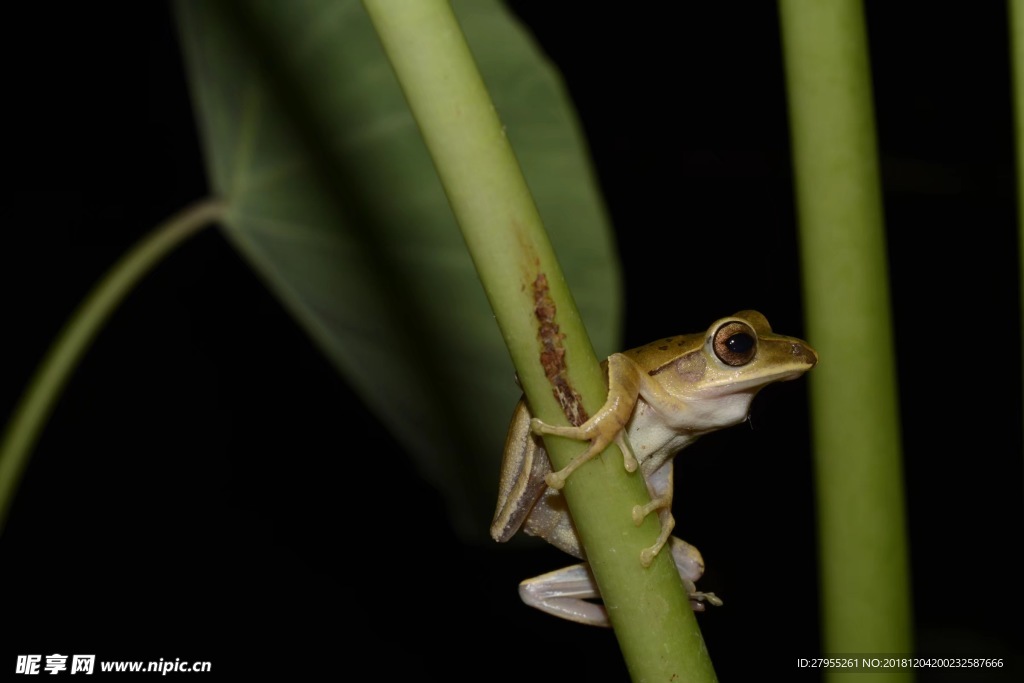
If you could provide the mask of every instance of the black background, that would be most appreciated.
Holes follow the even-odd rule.
[[[13,667],[14,654],[95,653],[102,659],[203,659],[218,672],[343,673],[357,667],[391,677],[626,680],[612,634],[561,622],[521,606],[514,589],[519,580],[566,564],[558,551],[463,546],[448,528],[440,498],[226,242],[212,230],[186,245],[151,274],[118,311],[76,372],[32,459],[0,545],[3,670]],[[1006,19],[1002,2],[898,11],[891,3],[870,3],[868,11],[891,262],[918,645],[932,654],[1003,657],[1021,671],[1022,454],[1019,280]],[[627,285],[627,347],[667,334],[696,331],[735,309],[758,308],[782,333],[803,336],[778,25],[773,3],[611,6],[518,1],[512,4],[563,73],[582,120],[618,237]],[[148,229],[207,190],[170,13],[161,2],[14,10],[8,19],[5,158],[7,169],[2,271],[3,351],[0,415],[8,415],[42,354],[83,294]],[[727,606],[699,618],[719,678],[736,681],[753,672],[814,681],[794,660],[819,655],[812,484],[804,383],[774,386],[754,403],[753,426],[708,436],[679,462],[676,509],[680,534],[702,549],[709,569],[700,585],[725,597]],[[920,672],[920,681],[1010,680],[1008,670],[980,673]],[[358,448],[356,438],[377,444],[371,454]]]

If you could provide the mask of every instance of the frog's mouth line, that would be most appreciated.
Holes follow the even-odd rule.
[[[776,382],[789,381],[800,378],[814,365],[810,365],[806,367],[795,367],[790,370],[783,371],[769,375],[760,375],[745,381],[732,377],[723,378],[720,382],[709,385],[701,391],[701,398],[713,398],[735,394],[754,394],[766,386]]]

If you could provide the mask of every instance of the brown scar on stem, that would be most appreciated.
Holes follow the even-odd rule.
[[[572,426],[580,426],[589,418],[582,404],[582,398],[569,382],[566,377],[565,350],[562,343],[565,336],[560,330],[555,318],[556,306],[550,296],[546,274],[540,272],[533,282],[534,312],[539,322],[538,337],[541,346],[540,359],[547,378],[552,387],[552,393]]]

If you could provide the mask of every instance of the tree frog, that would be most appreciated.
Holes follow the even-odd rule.
[[[715,594],[698,592],[695,585],[705,567],[698,549],[671,535],[675,522],[672,513],[674,455],[705,433],[746,421],[753,396],[769,383],[795,379],[817,364],[817,353],[803,340],[774,334],[764,315],[748,309],[714,322],[705,333],[669,337],[609,357],[601,366],[607,371],[609,391],[606,402],[599,411],[578,427],[554,426],[533,418],[523,398],[515,409],[505,445],[496,510],[490,531],[495,541],[508,541],[521,527],[527,534],[538,536],[575,557],[586,559],[560,489],[573,471],[602,452],[613,441],[619,445],[627,471],[640,470],[652,499],[648,504],[635,506],[630,514],[637,525],[657,510],[662,531],[654,545],[643,550],[639,561],[647,567],[667,543],[695,610],[702,611],[705,604],[721,605]],[[608,627],[608,617],[602,605],[587,600],[600,597],[588,567],[584,562],[527,580],[519,586],[524,603],[568,620]],[[540,437],[547,433],[591,443],[564,468],[554,473]]]

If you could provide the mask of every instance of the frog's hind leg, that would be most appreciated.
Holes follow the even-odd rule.
[[[525,604],[558,617],[588,625],[608,627],[610,623],[605,606],[591,601],[600,598],[597,586],[588,564],[580,563],[551,572],[522,582],[519,589],[521,598]],[[695,547],[676,537],[671,537],[670,544],[672,555],[694,611],[704,611],[706,603],[717,606],[724,604],[714,593],[697,591],[695,583],[702,575],[704,568],[702,556]]]
[[[610,623],[604,605],[588,601],[599,597],[597,586],[589,567],[585,562],[553,571],[524,581],[519,586],[520,597],[525,604],[558,617],[579,623],[596,626],[609,627]]]
[[[695,582],[701,577],[704,571],[704,562],[701,554],[697,548],[676,537],[670,537],[670,546],[673,559],[682,581],[688,593],[693,611],[704,611],[704,603],[720,607],[724,602],[712,592],[705,592],[697,591]]]
[[[490,529],[491,536],[498,542],[506,542],[522,527],[546,489],[545,477],[551,470],[549,459],[541,444],[530,432],[530,414],[524,400],[520,400],[513,414],[508,433],[502,461],[497,505]]]

